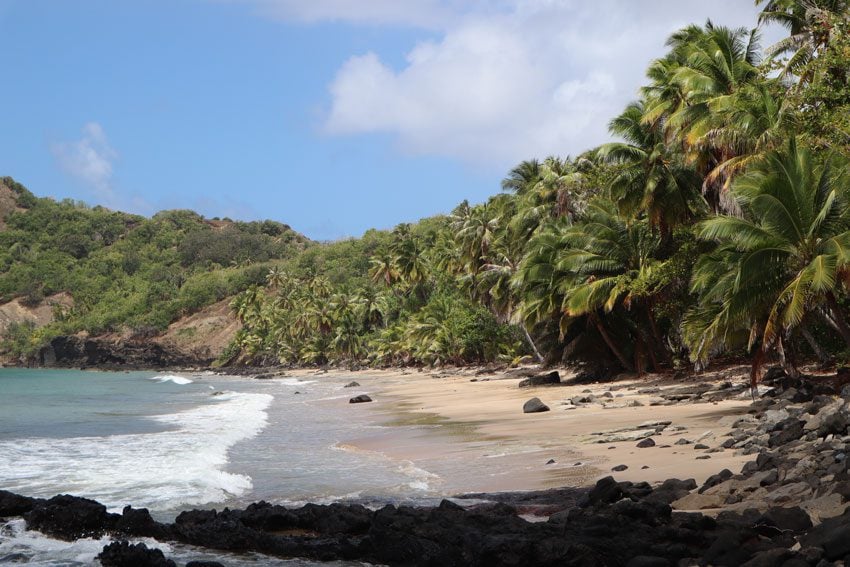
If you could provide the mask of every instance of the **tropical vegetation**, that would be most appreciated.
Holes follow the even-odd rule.
[[[650,63],[639,96],[609,122],[612,141],[575,156],[524,160],[506,174],[500,192],[481,204],[460,203],[451,213],[384,231],[370,230],[360,238],[321,244],[305,242],[275,223],[231,223],[225,228],[202,228],[208,221],[175,211],[146,219],[63,203],[30,202],[28,212],[10,214],[2,240],[0,294],[35,299],[62,290],[72,290],[77,311],[63,321],[63,332],[78,328],[104,330],[119,325],[164,325],[175,317],[230,294],[232,309],[243,325],[221,362],[312,364],[460,364],[527,359],[587,364],[600,371],[666,371],[727,357],[748,357],[756,379],[766,363],[774,359],[794,375],[801,360],[815,359],[825,364],[850,361],[850,324],[847,320],[850,248],[850,4],[844,0],[757,0],[761,13],[753,28],[728,28],[710,23],[688,26],[670,35],[666,54]],[[762,50],[759,25],[784,25],[787,37]],[[67,221],[31,238],[32,225]],[[100,306],[106,297],[114,307],[106,313]],[[15,329],[14,345],[28,329]]]

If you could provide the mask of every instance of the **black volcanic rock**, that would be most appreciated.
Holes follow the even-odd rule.
[[[32,509],[35,504],[41,500],[15,494],[4,490],[0,490],[0,517],[20,516]]]
[[[213,359],[200,359],[177,350],[170,350],[150,340],[123,340],[114,342],[96,338],[83,338],[75,336],[58,336],[39,351],[38,361],[42,366],[53,367],[144,368],[144,369],[183,366],[208,365]]]
[[[521,380],[518,385],[519,388],[525,388],[529,387],[553,385],[560,384],[560,374],[556,371],[551,372],[534,376]]]
[[[114,531],[128,536],[139,537],[149,537],[162,540],[170,538],[171,534],[168,526],[155,522],[146,508],[137,509],[127,505],[123,510],[121,515],[117,520],[114,527]]]
[[[530,399],[524,403],[523,408],[523,413],[537,413],[550,411],[550,408],[539,399],[540,398],[535,397]]]
[[[100,537],[113,529],[119,517],[115,514],[108,513],[105,506],[93,500],[67,495],[59,495],[45,501],[37,501],[30,511],[26,512],[23,516],[27,523],[28,528],[37,530],[58,539],[69,541],[87,537]]]
[[[263,532],[250,528],[241,522],[239,513],[225,509],[220,514],[215,510],[195,510],[183,512],[177,516],[173,528],[176,538],[187,543],[204,547],[216,549],[238,551],[245,551],[262,547],[261,536]]]
[[[167,559],[161,550],[148,548],[144,543],[131,544],[126,541],[116,541],[105,546],[97,558],[104,567],[177,567],[174,561]]]

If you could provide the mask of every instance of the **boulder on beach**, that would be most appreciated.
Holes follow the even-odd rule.
[[[523,413],[536,413],[550,411],[550,408],[539,399],[540,398],[535,397],[525,402],[523,406]]]
[[[541,374],[524,379],[519,382],[518,387],[522,388],[560,384],[560,374],[556,371],[545,373],[546,374]]]
[[[359,387],[360,385],[359,383],[355,381],[352,381],[347,384],[343,387],[346,388]]]
[[[373,401],[371,397],[365,394],[361,394],[350,399],[349,403],[353,404],[360,403],[372,402]]]

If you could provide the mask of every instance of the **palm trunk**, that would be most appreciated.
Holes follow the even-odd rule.
[[[751,395],[754,402],[756,400],[757,386],[762,376],[762,368],[765,357],[765,353],[762,347],[760,346],[755,353],[752,364],[751,373]]]
[[[638,332],[636,338],[634,356],[634,364],[638,377],[642,377],[645,373],[644,364],[644,351],[647,350],[645,342],[640,332]]]
[[[848,347],[850,347],[850,329],[842,313],[835,297],[831,292],[826,294],[827,305],[829,306],[831,313],[831,318]]]
[[[652,305],[646,305],[646,314],[655,343],[656,342],[665,363],[670,368],[674,367],[671,355],[660,333],[654,316],[652,312]]]
[[[654,373],[660,373],[660,367],[655,353],[650,343],[647,343],[646,348],[650,361],[651,366]]]
[[[579,342],[583,335],[578,335],[569,342],[564,348],[561,354],[561,362],[566,363],[569,358],[578,346]]]
[[[782,367],[788,377],[794,380],[798,380],[800,375],[791,357],[787,356],[784,346],[784,340],[781,336],[776,344],[777,351],[780,361]]]
[[[625,357],[622,352],[612,340],[601,321],[595,314],[591,315],[593,322],[608,347],[621,364],[623,368],[629,371],[634,371],[633,367]]]
[[[801,327],[801,333],[815,354],[821,364],[825,365],[830,363],[831,359],[818,343],[812,333],[805,327]]]
[[[540,364],[544,364],[545,360],[537,348],[532,338],[527,330],[524,325],[520,324],[518,326],[521,328],[528,343],[532,350],[534,355],[537,359]]]

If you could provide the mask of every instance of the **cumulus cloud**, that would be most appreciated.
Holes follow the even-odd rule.
[[[118,157],[117,151],[110,145],[104,130],[98,122],[88,122],[82,129],[82,137],[76,141],[54,143],[51,148],[59,166],[64,172],[82,183],[94,192],[96,196],[108,204],[114,201],[113,182],[113,163]]]
[[[389,134],[408,153],[446,156],[481,165],[506,167],[526,158],[577,153],[608,140],[607,122],[635,97],[649,60],[664,54],[667,35],[682,26],[711,18],[716,24],[754,27],[758,9],[751,0],[592,0],[360,0],[218,0],[250,3],[266,16],[295,23],[344,22],[355,25],[416,27],[431,30],[436,37],[411,47],[402,66],[392,66],[375,52],[353,54],[338,70],[329,87],[330,99],[322,130],[332,135]]]
[[[438,40],[423,41],[410,50],[402,67],[393,68],[374,53],[354,55],[341,66],[329,87],[331,102],[323,129],[334,136],[389,132],[406,152],[454,157],[473,164],[509,166],[522,159],[557,154],[575,154],[607,140],[607,122],[635,97],[649,60],[664,54],[664,41],[671,32],[691,22],[702,23],[709,17],[717,23],[734,26],[754,26],[756,10],[750,1],[718,0],[710,4],[694,0],[616,1],[534,0],[514,3],[507,11],[501,7],[469,11],[446,26]]]

